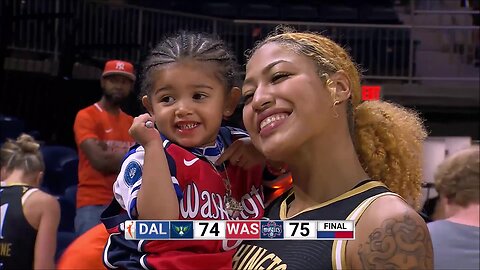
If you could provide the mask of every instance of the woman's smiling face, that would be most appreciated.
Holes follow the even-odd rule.
[[[306,56],[296,53],[287,46],[275,42],[271,42],[264,45],[254,52],[247,65],[246,76],[242,90],[245,101],[243,113],[244,124],[250,135],[255,146],[269,158],[273,160],[285,158],[314,137],[320,135],[324,132],[335,132],[327,130],[331,122],[336,120],[332,106],[333,102],[330,91],[326,89],[325,83],[320,77],[318,69],[314,62]]]

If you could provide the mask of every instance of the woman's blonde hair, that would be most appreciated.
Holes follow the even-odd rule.
[[[18,169],[23,171],[27,175],[39,172],[44,171],[45,167],[42,155],[40,151],[40,144],[31,136],[26,134],[22,134],[15,140],[8,139],[2,146],[0,150],[0,167],[5,170],[7,174],[11,173],[13,170]]]
[[[471,203],[480,203],[480,158],[479,147],[477,145],[461,151],[449,157],[440,164],[435,174],[435,187],[440,195],[444,196],[452,203],[462,206],[467,206]]]
[[[415,207],[419,208],[419,199],[421,194],[422,172],[422,144],[427,135],[422,121],[417,113],[404,107],[383,101],[361,101],[361,79],[359,68],[352,60],[347,51],[330,39],[318,33],[302,32],[295,32],[288,28],[279,27],[274,33],[256,45],[254,49],[246,53],[248,57],[265,44],[274,42],[287,47],[300,54],[307,56],[317,64],[319,77],[328,85],[329,76],[341,70],[345,72],[349,80],[350,88],[352,94],[348,111],[351,134],[360,160],[364,169],[373,180],[382,181],[393,191],[405,198]],[[332,105],[334,97],[332,92]]]

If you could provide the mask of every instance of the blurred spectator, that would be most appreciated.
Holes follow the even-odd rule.
[[[426,200],[423,207],[422,212],[422,214],[426,216],[426,222],[431,222],[436,220],[445,219],[443,211],[444,212],[442,204],[439,203],[439,196],[434,197]]]
[[[435,185],[440,197],[440,203],[443,207],[446,219],[432,222],[428,224],[433,244],[435,269],[480,269],[480,207],[479,203],[480,199],[480,175],[479,171],[480,162],[479,147],[477,146],[461,151],[448,158],[440,164],[435,175]]]
[[[119,171],[121,162],[129,147],[133,145],[133,140],[128,133],[133,118],[122,111],[120,107],[132,91],[134,82],[136,78],[134,72],[132,63],[116,60],[106,62],[100,83],[104,93],[99,101],[81,110],[77,114],[74,125],[75,140],[78,147],[79,157],[79,181],[77,195],[77,211],[75,219],[75,228],[78,236],[100,222],[100,215],[113,198],[113,184]]]
[[[40,150],[40,145],[29,135],[21,134],[16,141],[10,139],[1,146],[0,153],[0,177],[1,181],[0,198],[0,269],[53,269],[56,246],[56,238],[60,215],[60,209],[58,201],[50,195],[38,190],[45,168],[44,162]]]
[[[102,260],[102,255],[105,244],[107,242],[109,235],[103,224],[98,224],[86,232],[69,245],[61,257],[57,265],[57,270],[68,269],[106,269]]]

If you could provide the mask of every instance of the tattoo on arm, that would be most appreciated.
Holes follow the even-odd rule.
[[[369,239],[366,243],[359,246],[358,254],[364,269],[433,269],[433,251],[430,237],[426,226],[422,226],[413,218],[406,213],[401,220],[393,218],[385,220],[382,224],[380,228],[377,228],[370,234]]]

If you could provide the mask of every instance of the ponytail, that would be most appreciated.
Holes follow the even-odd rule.
[[[364,169],[370,177],[374,180],[380,181],[387,185],[392,191],[397,193],[405,199],[414,207],[418,208],[421,193],[422,173],[422,164],[423,142],[427,135],[427,133],[420,118],[417,113],[404,107],[383,101],[367,101],[357,106],[354,110],[354,119],[355,125],[354,136],[357,153]]]

